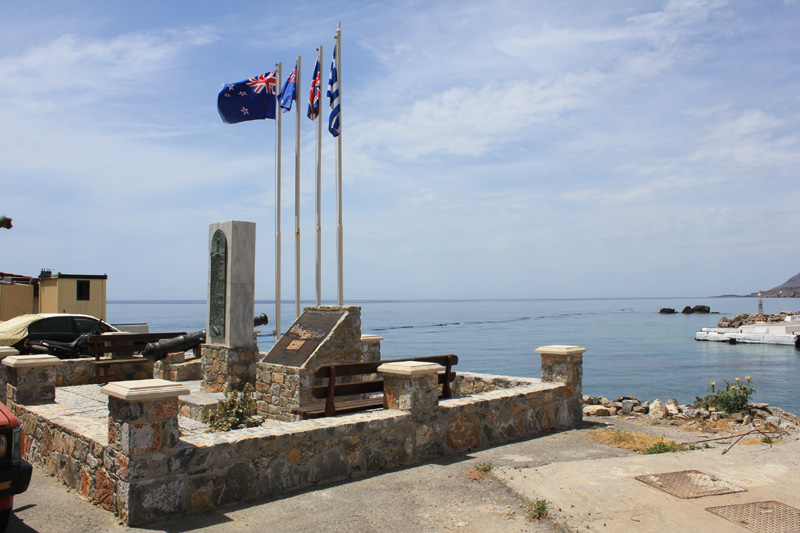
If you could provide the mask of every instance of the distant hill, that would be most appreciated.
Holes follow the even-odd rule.
[[[760,291],[764,297],[800,297],[800,272],[782,284],[767,291]],[[751,296],[758,296],[758,292],[751,293]]]

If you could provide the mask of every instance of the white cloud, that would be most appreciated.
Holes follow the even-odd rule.
[[[162,33],[131,33],[103,39],[73,34],[65,34],[32,46],[19,55],[0,57],[0,76],[4,81],[0,96],[5,106],[32,115],[58,116],[70,108],[91,106],[101,100],[122,100],[137,94],[158,92],[157,81],[178,65],[182,54],[188,47],[206,45],[217,39],[212,26],[204,26],[200,28]]]

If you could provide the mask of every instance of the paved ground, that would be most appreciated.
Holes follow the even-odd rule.
[[[588,436],[598,425],[611,422],[614,427],[675,437],[684,442],[712,435],[679,432],[676,428],[645,426],[638,422],[615,417],[611,419],[590,419],[584,428],[482,451],[436,464],[420,466],[318,488],[271,501],[258,502],[155,524],[143,529],[125,528],[110,514],[82,500],[36,469],[30,490],[15,499],[16,514],[11,520],[9,531],[48,533],[75,529],[84,532],[206,531],[213,532],[254,531],[448,531],[479,532],[630,531],[748,531],[748,529],[705,511],[706,507],[774,499],[800,509],[800,442],[794,436],[782,445],[738,445],[722,456],[723,447],[677,453],[644,456],[592,442]],[[634,479],[636,475],[664,473],[693,468],[744,487],[748,492],[686,500],[670,495]],[[551,519],[531,522],[527,516],[530,505],[538,499],[547,500]],[[481,478],[475,471],[476,465],[492,465],[488,476]]]
[[[800,510],[800,441],[795,437],[787,437],[782,444],[737,444],[723,455],[723,451],[732,441],[708,449],[653,455],[626,455],[621,457],[593,458],[555,462],[539,466],[504,466],[493,472],[508,488],[529,501],[540,498],[554,503],[553,518],[571,531],[658,532],[688,531],[697,532],[742,531],[800,531],[800,511],[791,519],[776,520],[772,509],[756,519],[765,519],[762,528],[753,521],[746,527],[709,512],[707,508],[767,501],[777,501]],[[686,499],[680,498],[637,480],[636,476],[661,474],[693,469],[746,490],[742,492]],[[670,429],[659,429],[684,442],[702,438],[702,434],[682,434]],[[635,431],[643,429],[618,420],[615,424]]]

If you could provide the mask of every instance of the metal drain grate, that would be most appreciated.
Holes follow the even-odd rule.
[[[746,491],[746,489],[696,470],[686,470],[675,472],[649,475],[635,476],[636,479],[680,498],[697,498],[712,495],[718,495]]]
[[[800,510],[776,501],[764,501],[750,503],[706,508],[706,510],[728,520],[736,523],[758,533],[786,533],[800,531]]]

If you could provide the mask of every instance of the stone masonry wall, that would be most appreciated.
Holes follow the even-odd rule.
[[[289,422],[300,420],[300,416],[292,414],[292,409],[301,405],[301,391],[311,389],[314,374],[307,369],[270,363],[260,362],[256,364],[256,380],[254,397],[256,401],[258,416],[266,416],[271,419]]]
[[[374,335],[362,335],[361,339],[362,345],[362,361],[368,362],[373,361],[377,361],[381,359],[381,350],[380,343],[381,337]]]
[[[95,368],[91,363],[92,359],[66,359],[61,366],[56,367],[56,387],[90,384],[95,383]],[[143,358],[141,363],[110,366],[110,381],[147,379],[153,377],[153,363]],[[6,402],[6,385],[8,377],[8,367],[0,364],[0,401]]]
[[[208,392],[222,392],[228,389],[242,390],[246,383],[254,384],[255,380],[255,365],[260,355],[256,345],[245,348],[236,348],[213,344],[202,344],[201,348],[202,352],[202,361],[203,391]]]
[[[529,380],[522,378],[463,372],[457,372],[454,380],[451,386],[452,393],[454,398],[472,395],[484,392],[489,392],[497,390],[525,385]]]
[[[201,357],[191,357],[187,358],[184,352],[168,354],[165,358],[153,363],[153,373],[152,377],[172,381],[179,381],[202,380],[202,374]]]
[[[120,501],[119,494],[127,492],[128,456],[107,447],[107,424],[90,424],[80,423],[80,416],[59,411],[56,403],[29,408],[21,405],[13,405],[15,413],[20,420],[26,437],[23,455],[27,460],[49,475],[54,477],[91,502],[119,516],[125,516],[124,502]],[[62,424],[58,420],[66,417],[74,419],[78,424]]]
[[[567,420],[570,398],[564,397],[563,387],[527,379],[521,386],[482,393],[470,397],[442,401],[431,417],[416,420],[411,414],[394,410],[386,410],[284,424],[274,427],[251,428],[224,433],[186,437],[175,456],[165,458],[165,479],[180,474],[184,476],[185,500],[175,509],[176,513],[200,511],[245,500],[279,494],[303,488],[320,482],[338,480],[411,464],[434,458],[502,444],[539,435],[546,430],[575,428],[580,420]]]
[[[575,428],[581,419],[573,417],[573,403],[582,399],[567,396],[565,383],[546,383],[539,380],[462,374],[462,382],[476,388],[482,377],[487,383],[483,388],[499,387],[495,390],[442,401],[426,416],[418,418],[406,411],[384,410],[290,423],[273,421],[269,426],[219,433],[187,436],[157,452],[149,453],[154,443],[140,442],[141,455],[125,455],[108,444],[108,428],[103,436],[99,421],[80,421],[80,413],[70,414],[58,405],[16,406],[26,430],[26,457],[93,502],[113,512],[132,525],[300,489],[319,483],[354,477],[450,455],[538,436],[547,430]],[[70,424],[57,422],[72,417]]]

